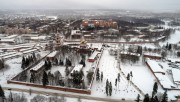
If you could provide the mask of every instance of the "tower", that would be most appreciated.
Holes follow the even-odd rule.
[[[59,35],[61,34],[56,34],[55,39],[55,47],[56,49],[61,47],[63,44],[63,37]]]

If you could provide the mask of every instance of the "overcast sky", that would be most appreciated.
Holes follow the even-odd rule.
[[[180,10],[180,0],[0,0],[0,9],[131,9],[150,10],[154,10],[152,11],[159,10],[157,11],[166,10]]]

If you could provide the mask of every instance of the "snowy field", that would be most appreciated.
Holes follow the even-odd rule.
[[[132,76],[132,81],[145,93],[149,93],[149,95],[152,91],[153,87],[152,87],[155,81],[155,78],[151,72],[148,68],[148,67],[141,63],[130,65],[132,64],[126,63],[128,64],[121,63],[121,68],[122,70],[126,75],[132,71],[133,77]]]
[[[99,68],[100,69],[100,73],[103,72],[103,79],[102,83],[101,81],[97,82],[95,78],[92,88],[92,96],[106,97],[118,99],[122,99],[123,98],[128,99],[132,99],[132,100],[136,99],[136,98],[139,93],[132,85],[128,84],[128,81],[121,75],[120,81],[117,85],[117,88],[115,85],[115,79],[117,78],[118,74],[119,73],[120,73],[118,68],[117,67],[117,61],[114,56],[110,56],[108,51],[106,48],[103,53],[102,57],[100,61]],[[112,92],[112,96],[107,96],[105,92],[105,89],[106,81],[108,78],[108,81],[112,83],[113,90]]]
[[[128,81],[122,76],[124,75],[120,75],[120,81],[117,85],[117,88],[115,85],[115,80],[120,72],[117,65],[117,61],[115,58],[115,56],[111,56],[108,52],[109,48],[105,48],[103,52],[101,60],[99,65],[100,73],[103,72],[103,81],[96,81],[96,77],[93,83],[92,90],[92,94],[88,96],[96,97],[114,99],[120,99],[124,98],[127,100],[134,100],[136,99],[138,94],[140,94],[138,90],[135,89],[133,85],[128,84]],[[128,63],[120,63],[120,65],[122,72],[124,72],[126,76],[132,71],[133,75],[132,79],[131,80],[146,94],[147,92],[150,96],[152,93],[154,82],[156,82],[156,80],[152,73],[147,66],[143,63],[142,62],[142,58],[138,63],[134,64]],[[37,90],[41,91],[41,90],[45,91],[70,94],[74,94],[79,95],[75,93],[65,92],[54,90],[46,89],[46,90],[39,88],[33,88],[31,87],[12,84],[7,84],[7,81],[22,71],[21,67],[21,63],[22,57],[17,57],[19,58],[8,59],[5,63],[9,65],[9,68],[1,70],[0,73],[0,82],[3,88],[4,87],[10,87],[15,88],[30,89]],[[108,81],[112,83],[113,90],[112,92],[112,96],[107,96],[105,92],[105,89],[106,81],[108,78]],[[61,72],[62,76],[65,76],[65,67],[55,66],[53,66],[51,72],[53,73],[58,70]],[[82,69],[85,75],[85,81],[87,81],[86,78],[87,71],[97,62],[92,63],[88,63],[86,59],[86,67]],[[175,90],[171,91],[168,91],[168,98],[171,99],[175,99],[174,95],[175,96],[180,95],[180,91],[176,91]],[[168,63],[166,62],[157,62],[159,63],[163,66],[165,71],[172,68],[168,68]],[[65,97],[66,101],[67,102],[78,102],[80,101],[76,98],[69,98]],[[158,93],[162,94],[165,91],[160,87],[162,86],[158,85]],[[152,48],[157,47],[153,44],[145,44],[141,46],[146,46]],[[107,44],[111,46],[110,48],[117,48],[119,44]],[[39,52],[41,56],[45,56],[45,55],[50,52],[46,51],[42,51],[44,52]],[[97,101],[87,100],[81,99],[81,102],[99,102]],[[171,80],[169,81],[173,81],[172,76],[166,76]],[[29,99],[33,99],[33,95],[31,96],[27,95]],[[93,46],[100,46],[97,44]],[[76,64],[80,62],[78,61],[77,60]],[[143,99],[143,96],[141,96],[141,99]],[[44,97],[48,97],[50,96],[46,96]],[[88,58],[87,55],[86,58]],[[6,92],[9,93],[9,91]]]
[[[133,74],[132,80],[144,93],[148,93],[150,95],[152,94],[154,82],[156,82],[157,81],[153,74],[147,66],[143,63],[140,62],[132,65],[128,63],[124,64],[126,63],[121,63],[121,67],[122,71],[127,75],[131,70]],[[166,62],[159,61],[155,61],[151,60],[154,62],[150,64],[153,66],[156,66],[155,70],[156,69],[158,64],[158,68],[159,67],[158,63],[162,65],[164,69],[162,69],[165,73],[164,77],[165,77],[170,81],[164,80],[165,83],[163,84],[167,85],[168,84],[169,86],[169,83],[174,85],[173,82],[172,75],[169,75],[166,71],[170,69],[171,69],[168,65],[168,63]],[[174,100],[176,95],[177,96],[180,95],[180,91],[176,90],[172,90],[168,91],[168,96],[169,100]],[[160,85],[158,85],[158,94],[163,94],[164,91]],[[158,75],[163,75],[160,73],[155,73]],[[163,79],[160,79],[161,82],[163,82]]]
[[[171,34],[169,39],[164,42],[162,42],[158,43],[162,46],[167,44],[168,43],[175,44],[179,42],[180,42],[180,31],[178,30],[176,30],[175,33]]]
[[[3,87],[3,83],[4,85],[7,81],[8,80],[9,80],[15,76],[15,75],[19,74],[22,70],[21,65],[22,57],[17,57],[19,58],[15,58],[4,61],[6,62],[4,63],[8,65],[8,68],[1,69],[0,74],[0,82]]]

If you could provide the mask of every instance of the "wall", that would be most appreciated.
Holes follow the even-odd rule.
[[[57,86],[51,86],[49,85],[45,86],[38,84],[24,82],[9,80],[6,82],[9,84],[16,84],[28,86],[41,88],[50,89],[62,91],[69,92],[79,93],[84,94],[91,94],[91,90],[81,89],[72,88]]]
[[[146,55],[144,55],[144,57],[157,60],[161,60],[162,57],[158,56]]]

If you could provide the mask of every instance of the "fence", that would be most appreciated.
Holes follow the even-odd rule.
[[[15,79],[17,79],[21,74],[22,73],[28,70],[33,67],[33,66],[37,64],[43,59],[47,56],[47,55],[36,62],[28,67],[20,73],[18,74],[10,80],[7,81],[8,84],[16,84],[28,86],[41,88],[50,89],[63,91],[67,92],[71,92],[85,94],[91,94],[91,90],[94,79],[96,74],[97,68],[99,64],[103,51],[102,52],[99,59],[98,60],[96,64],[96,65],[93,77],[91,81],[91,84],[90,84],[88,89],[79,89],[66,87],[56,86],[51,86],[49,85],[45,86],[38,84],[31,83],[18,81],[15,81]]]

